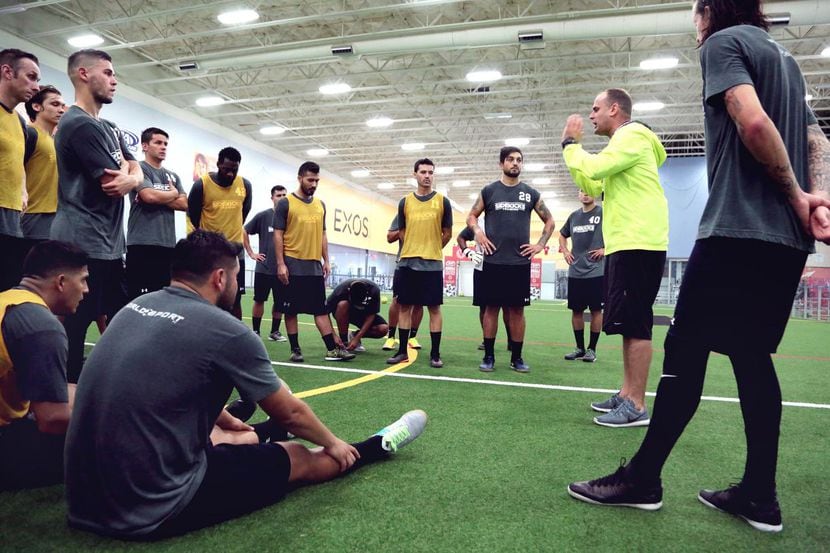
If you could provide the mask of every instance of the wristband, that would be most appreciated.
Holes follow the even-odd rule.
[[[567,146],[571,144],[577,144],[578,142],[575,138],[571,137],[567,137],[561,142],[561,146],[563,149]]]

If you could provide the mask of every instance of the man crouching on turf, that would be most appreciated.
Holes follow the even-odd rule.
[[[349,444],[335,436],[304,403],[279,383],[262,342],[245,325],[228,313],[236,296],[239,246],[212,232],[197,230],[175,246],[171,286],[136,299],[117,314],[89,357],[79,384],[66,444],[66,491],[70,526],[125,539],[156,539],[183,533],[245,514],[280,500],[292,486],[328,481],[346,472],[384,458],[420,435],[428,421],[424,411],[414,410],[361,443]],[[298,443],[278,442],[247,444],[213,443],[208,437],[214,422],[230,431],[249,429],[236,418],[219,414],[235,386],[243,399],[257,402],[274,422],[292,434],[322,447],[310,449]]]

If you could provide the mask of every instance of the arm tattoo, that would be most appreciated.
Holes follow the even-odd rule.
[[[543,222],[547,223],[550,220],[552,224],[552,216],[541,197],[534,207],[534,209]],[[550,228],[546,227],[542,232],[538,244],[542,246],[545,246],[552,235],[553,230],[553,226],[551,223]]]
[[[830,143],[817,123],[807,127],[808,145],[808,183],[810,192],[822,194],[830,194]]]

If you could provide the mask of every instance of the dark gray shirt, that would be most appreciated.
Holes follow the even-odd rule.
[[[24,237],[29,239],[46,240],[50,239],[51,230],[51,226],[56,214],[54,213],[24,213],[20,218],[20,225]]]
[[[521,255],[520,250],[522,245],[529,243],[530,235],[530,218],[534,208],[540,197],[540,193],[522,181],[514,186],[507,186],[499,180],[484,187],[481,191],[484,208],[486,235],[496,248],[494,253],[485,257],[485,263],[505,265],[522,265],[531,263],[530,258]]]
[[[244,227],[248,235],[257,235],[259,240],[258,252],[266,257],[264,262],[257,261],[255,272],[272,275],[276,275],[276,257],[274,251],[273,235],[275,210],[272,208],[261,211],[257,214]]]
[[[569,267],[569,277],[582,279],[600,277],[604,275],[604,261],[594,261],[590,259],[588,252],[604,247],[602,232],[602,207],[596,205],[590,212],[584,212],[581,208],[571,213],[559,232],[564,238],[571,238],[571,252],[574,257],[574,261]]]
[[[799,185],[807,190],[807,126],[816,123],[815,116],[806,104],[804,79],[793,57],[760,28],[740,24],[723,30],[708,37],[701,49],[700,58],[704,83],[703,88],[709,197],[700,222],[698,238],[717,236],[760,240],[788,246],[810,252],[814,251],[814,241],[802,229],[798,220],[778,186],[770,178],[763,167],[745,147],[725,106],[723,93],[736,85],[747,84],[754,87],[763,108],[780,132]]]
[[[323,276],[321,261],[317,260],[298,259],[290,256],[284,255],[284,260],[289,272],[289,280],[292,275],[297,276]],[[287,220],[289,207],[289,202],[287,198],[282,198],[278,203],[275,210],[274,223],[274,229],[286,231]],[[321,202],[324,211],[323,220],[323,231],[326,232],[326,225],[325,220],[326,210],[325,203]],[[307,200],[300,198],[294,194],[297,198],[306,203],[311,203],[313,197]]]
[[[167,192],[174,188],[181,194],[185,194],[180,179],[177,174],[162,167],[158,169],[141,160],[140,165],[144,174],[144,182],[130,193],[130,209],[128,222],[127,245],[138,245],[159,246],[173,248],[176,243],[175,220],[175,211],[167,205],[145,203],[140,201],[138,192],[144,189],[148,189]]]
[[[120,197],[110,197],[103,192],[99,179],[107,169],[119,170],[122,159],[134,161],[119,131],[113,124],[101,119],[95,119],[77,106],[71,106],[62,117],[55,139],[59,175],[57,212],[51,228],[51,238],[70,242],[81,248],[93,259],[110,260],[119,259],[125,252],[125,238],[123,230],[124,199]]]
[[[281,386],[262,342],[241,321],[190,291],[172,286],[137,298],[118,312],[87,359],[77,392],[66,444],[66,492],[69,522],[74,526],[117,536],[139,536],[152,531],[167,519],[181,511],[193,497],[205,475],[209,432],[234,386],[245,400],[260,401]]]
[[[23,236],[21,228],[21,211],[2,207],[0,207],[0,234],[19,238]]]

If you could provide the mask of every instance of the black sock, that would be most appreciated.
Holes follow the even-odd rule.
[[[394,338],[396,335],[397,326],[389,326],[388,334],[387,338]]]
[[[522,358],[523,341],[513,341],[511,351],[511,361],[515,361]]]
[[[595,350],[600,336],[600,332],[595,332],[591,331],[590,336],[589,349]]]
[[[256,334],[260,334],[260,332],[262,317],[252,317],[252,324],[253,330]]]
[[[329,333],[321,337],[324,343],[327,351],[331,351],[337,348],[333,333]]]
[[[298,334],[296,333],[293,334],[289,333],[288,336],[290,347],[292,350],[300,349],[298,338]]]
[[[407,355],[407,342],[410,335],[410,330],[408,329],[398,328],[400,344],[399,345],[398,355]]]
[[[275,442],[280,441],[284,441],[288,439],[288,432],[278,424],[274,420],[270,418],[263,422],[251,425],[258,437],[260,443],[264,443],[268,441]]]
[[[358,450],[360,457],[352,466],[350,470],[354,470],[362,466],[385,458],[389,456],[389,452],[383,449],[381,444],[382,440],[382,436],[372,436],[364,441],[350,444]]]
[[[348,333],[343,333],[339,334],[341,340],[344,344],[348,344],[349,340],[348,339]]]
[[[440,359],[440,345],[442,333],[441,331],[435,332],[430,331],[431,345],[430,359]]]
[[[576,343],[577,348],[581,350],[585,350],[584,343],[584,329],[577,330],[575,328],[573,331]]]
[[[494,350],[495,338],[484,338],[484,349],[486,357],[494,357]]]
[[[415,338],[417,334],[418,328],[416,327],[412,328],[410,330],[409,338]]]
[[[278,331],[280,326],[281,320],[281,318],[276,318],[272,316],[272,320],[271,329],[270,333],[272,334]]]

